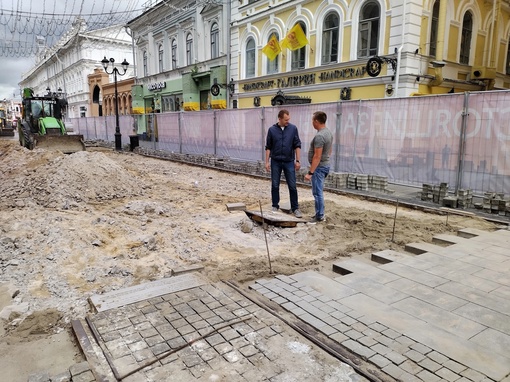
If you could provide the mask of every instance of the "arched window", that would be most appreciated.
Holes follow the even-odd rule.
[[[277,55],[274,59],[274,60],[267,59],[267,64],[266,71],[267,69],[267,74],[271,74],[278,73],[279,69],[279,59],[280,55]],[[274,32],[272,32],[268,39],[268,43],[273,37],[274,36],[275,37],[277,41],[279,41],[279,37],[278,33]]]
[[[303,69],[305,68],[306,58],[306,45],[302,47],[291,52],[291,70]],[[306,35],[307,32],[305,24],[302,22],[298,22],[300,25],[305,35]]]
[[[371,1],[365,4],[361,10],[359,26],[358,53],[358,58],[367,57],[377,55],[377,51],[380,19],[380,9],[378,3]]]
[[[174,38],[171,43],[171,55],[172,65],[172,69],[177,69],[177,42],[175,38]]]
[[[433,57],[437,56],[436,55],[437,42],[438,34],[438,26],[439,14],[440,0],[436,0],[434,4],[433,9],[431,23],[430,38],[429,42],[430,44],[429,55]]]
[[[338,61],[339,32],[339,17],[336,13],[332,12],[325,17],[323,25],[322,42],[322,52],[321,63],[324,64],[334,63]]]
[[[193,61],[192,62],[193,58],[193,38],[190,32],[186,37],[186,64],[188,65],[192,65]]]
[[[463,20],[462,29],[461,40],[460,53],[460,57],[459,62],[462,64],[469,64],[470,53],[470,49],[471,45],[473,24],[472,14],[468,11],[464,16]]]
[[[148,76],[148,69],[147,62],[148,60],[147,55],[147,51],[143,51],[143,70],[144,76]]]
[[[507,50],[506,67],[506,74],[509,75],[510,75],[510,40],[507,45]]]
[[[158,49],[158,59],[159,71],[160,73],[163,72],[164,68],[163,63],[163,55],[164,51],[163,50],[163,45],[161,44],[159,44]]]
[[[218,24],[214,22],[211,28],[211,58],[213,59],[219,57],[219,31]]]
[[[247,42],[246,47],[246,64],[245,66],[246,78],[253,77],[255,76],[255,66],[256,54],[255,43],[254,38],[250,37]]]

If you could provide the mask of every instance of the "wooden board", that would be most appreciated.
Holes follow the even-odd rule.
[[[94,295],[89,298],[90,303],[93,305],[97,312],[100,312],[111,309],[163,295],[192,288],[206,284],[206,282],[196,275],[192,274],[184,274],[175,276],[118,290],[99,295]]]
[[[295,227],[299,223],[304,223],[306,220],[296,218],[292,215],[284,213],[279,211],[277,212],[265,212],[245,210],[246,215],[251,219],[259,223],[263,223],[280,227]]]

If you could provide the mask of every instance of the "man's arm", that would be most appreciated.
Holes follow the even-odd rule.
[[[310,181],[312,177],[312,175],[318,166],[319,166],[322,155],[323,149],[323,147],[315,147],[314,152],[310,166],[309,171],[310,172],[306,174],[304,178],[306,181]]]

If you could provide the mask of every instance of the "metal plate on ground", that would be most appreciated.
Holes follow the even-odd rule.
[[[282,212],[265,212],[245,210],[246,215],[251,219],[257,222],[261,223],[263,222],[267,224],[282,227],[296,227],[297,223],[301,223],[306,222],[302,219],[299,219],[290,214],[286,214]]]
[[[192,274],[182,274],[184,275],[175,276],[118,290],[99,295],[94,295],[89,298],[90,303],[93,305],[97,312],[100,312],[163,295],[192,288],[206,284],[206,282],[196,275]]]

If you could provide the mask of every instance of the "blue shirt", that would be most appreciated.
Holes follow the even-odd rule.
[[[290,123],[282,129],[277,123],[269,128],[267,135],[265,149],[270,151],[270,155],[271,159],[281,161],[295,161],[295,148],[301,148],[301,142],[299,136],[297,127]]]

